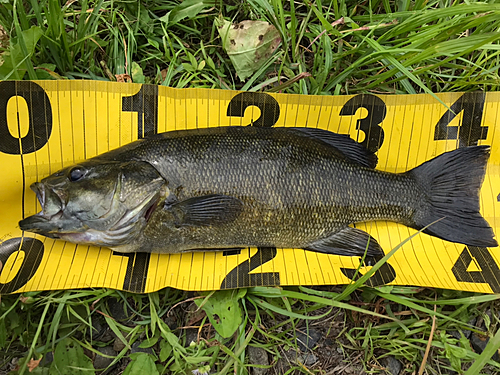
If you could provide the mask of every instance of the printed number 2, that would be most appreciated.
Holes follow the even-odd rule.
[[[277,253],[276,248],[267,247],[265,248],[258,248],[257,253],[247,260],[243,262],[229,272],[226,276],[221,284],[221,289],[225,289],[260,286],[275,286],[280,285],[280,278],[278,272],[274,272],[256,273],[250,274],[251,271],[276,257]]]
[[[261,93],[244,92],[239,94],[238,94],[232,98],[228,106],[227,112],[227,116],[232,116],[243,117],[246,109],[251,106],[256,106],[261,110],[261,114],[259,118],[251,123],[253,126],[268,127],[275,125],[279,118],[280,114],[280,107],[278,102],[271,96],[267,94]]]
[[[261,286],[280,285],[279,272],[259,273],[249,274],[254,269],[273,259],[277,254],[276,248],[269,248],[259,248],[256,254],[246,261],[233,268],[226,276],[221,285],[221,289],[237,288],[255,286]],[[280,114],[280,107],[278,102],[270,95],[263,93],[242,92],[233,97],[228,106],[227,112],[227,116],[243,117],[246,109],[251,106],[257,106],[261,111],[260,117],[256,120],[252,122],[251,126],[272,127],[278,121]]]

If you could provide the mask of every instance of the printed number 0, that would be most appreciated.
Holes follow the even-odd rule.
[[[51,103],[45,91],[36,83],[29,81],[1,81],[0,86],[0,152],[13,155],[29,154],[41,149],[48,141],[52,132],[53,123]],[[24,252],[24,258],[20,268],[12,280],[4,284],[0,283],[0,293],[13,293],[28,283],[40,266],[44,251],[44,244],[38,239],[24,237],[26,238],[13,238],[0,243],[0,263],[5,264],[12,254]],[[29,122],[28,133],[23,138],[14,137],[9,130],[9,125],[7,121],[7,106],[10,99],[15,97],[20,97],[27,103]],[[2,271],[7,272],[7,268]]]
[[[19,270],[12,280],[4,284],[0,283],[0,294],[13,293],[25,285],[33,276],[39,268],[44,252],[44,245],[40,240],[33,238],[26,237],[24,238],[13,238],[5,241],[0,244],[0,262],[5,265],[10,256],[16,252],[24,252],[24,258]],[[9,272],[5,267],[4,272]]]
[[[2,81],[0,84],[0,152],[17,155],[32,153],[42,148],[48,141],[52,131],[52,110],[49,98],[43,89],[36,83],[29,81]],[[19,139],[10,133],[7,121],[7,104],[11,98],[16,96],[20,96],[26,101],[29,113],[29,130],[27,135]]]

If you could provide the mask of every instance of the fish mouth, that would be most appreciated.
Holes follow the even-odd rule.
[[[65,203],[57,193],[52,189],[48,188],[45,184],[37,182],[31,185],[30,188],[34,191],[41,206],[42,211],[35,215],[39,215],[45,217],[50,220],[51,218],[60,213],[64,210]]]
[[[51,232],[55,230],[53,222],[59,220],[62,216],[65,205],[64,202],[58,194],[51,189],[46,187],[43,183],[37,182],[29,187],[34,191],[41,206],[42,210],[36,214],[28,217],[20,221],[19,224],[21,230],[39,233],[52,238],[57,238],[58,236]]]

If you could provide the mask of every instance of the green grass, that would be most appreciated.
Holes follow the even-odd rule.
[[[9,36],[0,59],[0,79],[77,79],[116,80],[115,75],[128,74],[136,81],[176,87],[278,91],[286,93],[328,95],[363,93],[387,93],[402,94],[499,89],[500,47],[500,2],[405,1],[373,0],[364,1],[303,1],[252,0],[239,2],[185,1],[98,1],[60,2],[52,0],[9,1],[0,2],[0,24]],[[111,358],[111,373],[190,374],[193,370],[240,374],[252,373],[248,354],[257,347],[269,354],[269,374],[297,373],[316,374],[372,373],[384,373],[388,356],[400,360],[404,374],[430,374],[457,373],[470,375],[500,373],[500,363],[489,360],[500,345],[499,296],[406,287],[362,287],[363,279],[347,287],[295,288],[259,287],[207,296],[167,289],[144,296],[109,290],[57,291],[0,297],[0,371],[26,374],[34,365],[29,359],[42,359],[32,373],[93,373],[91,360],[101,348],[120,342]],[[241,83],[223,47],[214,22],[221,16],[228,20],[267,20],[279,30],[283,44],[247,81]],[[319,361],[305,365],[305,357],[297,358],[297,336],[314,329],[323,336],[312,352]],[[470,331],[482,339],[491,338],[489,347],[480,355],[471,348]],[[231,324],[219,324],[226,303],[232,307]],[[138,343],[147,353],[135,353]],[[429,353],[422,365],[429,342]]]
[[[20,72],[14,72],[12,77],[36,79],[40,74],[35,68],[43,66],[65,78],[114,79],[115,74],[130,73],[134,61],[142,68],[147,82],[175,87],[199,87],[252,90],[268,80],[268,86],[291,79],[301,73],[308,72],[312,76],[286,87],[282,92],[308,94],[350,94],[364,92],[389,93],[407,93],[498,89],[499,46],[498,35],[500,5],[494,2],[461,4],[448,1],[385,1],[316,3],[254,0],[248,2],[217,4],[211,1],[191,0],[183,3],[144,1],[140,3],[129,1],[68,2],[62,8],[57,1],[33,1],[24,6],[18,1],[6,3],[0,10],[0,21],[16,46],[29,58],[21,63]],[[235,72],[222,47],[214,22],[220,14],[230,20],[267,20],[277,28],[282,38],[282,46],[278,52],[278,58],[272,56],[267,70],[242,83],[235,77]],[[36,26],[44,33],[33,50],[22,31]],[[344,23],[331,26],[333,22],[342,18]]]

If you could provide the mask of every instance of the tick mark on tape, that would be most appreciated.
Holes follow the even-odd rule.
[[[497,197],[497,201],[500,202],[500,193]]]

